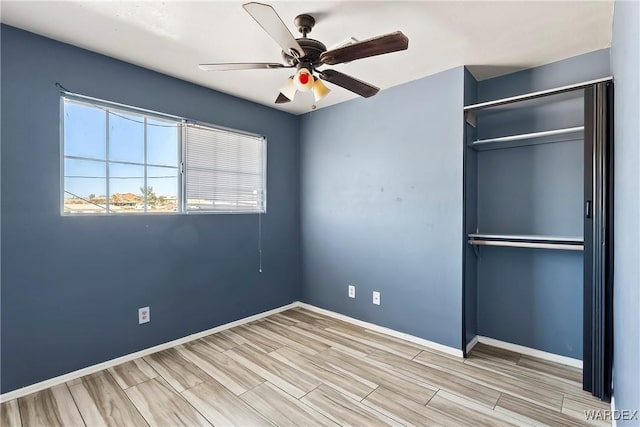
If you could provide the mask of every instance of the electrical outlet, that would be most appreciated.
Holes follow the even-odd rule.
[[[355,293],[355,285],[349,285],[348,288],[348,294],[349,298],[355,298],[356,294]]]
[[[150,308],[148,307],[138,308],[139,322],[139,324],[147,323],[150,322]]]
[[[374,291],[373,291],[373,304],[376,305],[380,305],[381,301],[380,296],[380,292]]]

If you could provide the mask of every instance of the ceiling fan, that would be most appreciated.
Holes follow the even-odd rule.
[[[293,20],[302,37],[295,39],[273,7],[262,3],[251,2],[242,6],[265,31],[282,49],[283,63],[220,63],[200,64],[199,68],[206,71],[232,71],[239,70],[296,68],[296,73],[288,78],[275,102],[279,104],[292,101],[298,91],[313,91],[316,102],[331,92],[319,79],[327,81],[364,97],[371,97],[380,91],[377,87],[332,69],[317,69],[325,65],[334,65],[374,56],[408,49],[408,38],[400,31],[360,41],[330,50],[321,42],[307,37],[316,23],[312,15],[300,14]]]

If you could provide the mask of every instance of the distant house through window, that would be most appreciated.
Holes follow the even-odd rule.
[[[72,215],[175,213],[240,212],[264,212],[266,204],[266,140],[262,137],[188,122],[182,119],[81,99],[62,97],[62,160],[63,182],[62,213]]]

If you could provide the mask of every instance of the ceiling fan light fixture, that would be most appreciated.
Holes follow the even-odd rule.
[[[313,92],[315,101],[317,102],[323,98],[328,94],[329,94],[331,90],[319,79],[316,79],[313,86]]]
[[[293,102],[297,89],[294,83],[294,76],[290,76],[287,80],[283,87],[280,88],[280,93],[287,98]]]
[[[302,92],[310,91],[314,85],[314,79],[311,73],[308,69],[304,68],[300,68],[297,72],[294,77],[294,84],[296,89]]]

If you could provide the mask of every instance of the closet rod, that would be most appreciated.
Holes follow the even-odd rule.
[[[584,245],[582,244],[577,245],[573,244],[549,243],[508,241],[484,240],[471,239],[467,242],[472,245],[481,246],[490,246],[513,247],[533,248],[565,250],[580,251],[584,251]]]
[[[476,233],[472,233],[468,234],[469,239],[488,240],[497,240],[520,241],[531,241],[549,243],[578,243],[583,244],[583,237],[575,236],[564,236],[542,235],[531,235],[509,234],[498,234]]]
[[[464,112],[472,111],[488,107],[492,107],[516,102],[533,99],[549,95],[562,93],[580,89],[593,85],[597,83],[612,81],[613,77],[612,76],[593,80],[575,84],[560,87],[511,97],[490,101],[475,104],[464,107]]]
[[[584,130],[584,126],[580,126],[568,128],[537,132],[522,134],[513,135],[501,137],[478,140],[474,141],[473,145],[489,143],[514,141],[526,139],[540,138],[541,137],[559,135],[572,133],[579,132]]]

